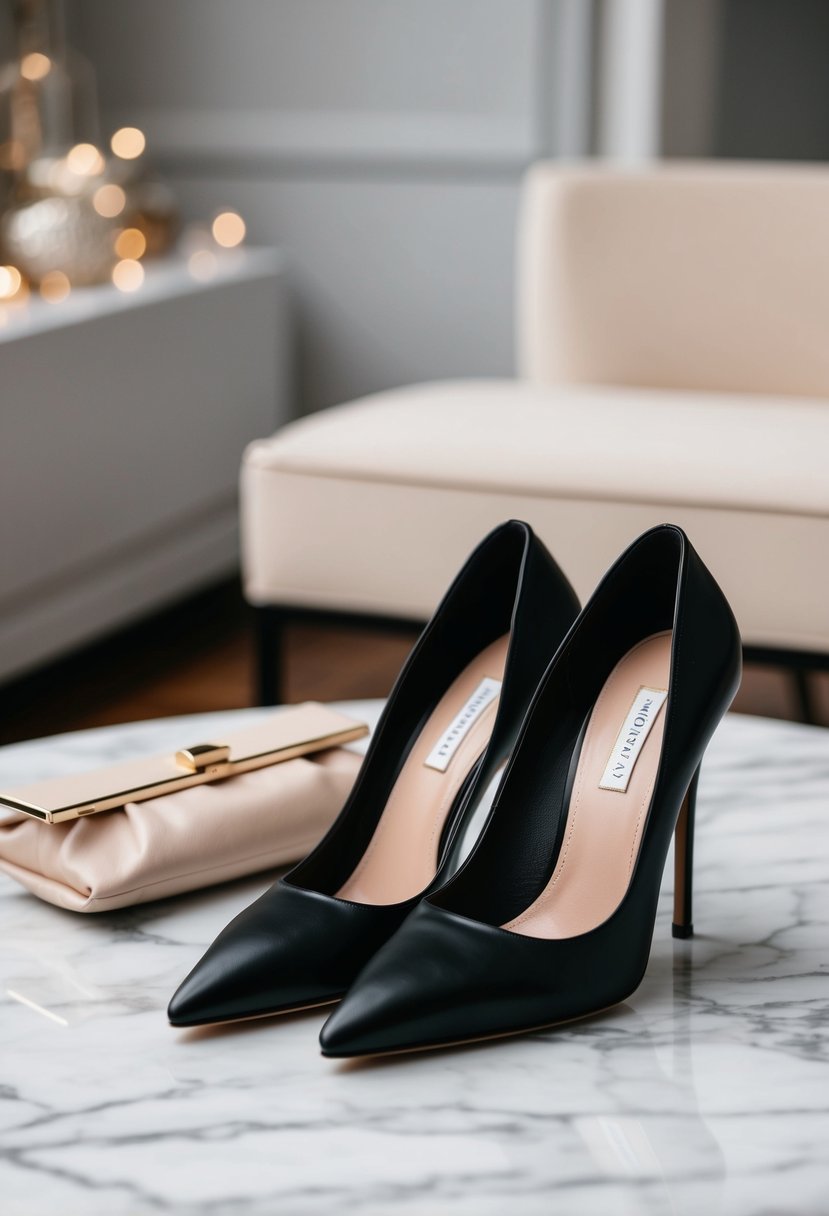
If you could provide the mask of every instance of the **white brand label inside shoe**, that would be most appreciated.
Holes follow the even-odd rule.
[[[455,753],[469,731],[487,707],[497,700],[501,689],[501,681],[486,676],[481,682],[466,704],[429,754],[424,762],[425,766],[441,772],[445,772]]]
[[[641,686],[638,691],[615,742],[599,785],[603,789],[621,792],[626,792],[635,763],[668,695],[667,690]]]

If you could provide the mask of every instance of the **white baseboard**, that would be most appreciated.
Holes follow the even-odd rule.
[[[94,565],[81,568],[33,593],[0,616],[0,679],[24,674],[29,669],[140,618],[235,571],[238,565],[238,526],[236,502],[228,502],[201,518],[172,521],[169,530],[113,553]],[[55,689],[56,695],[72,697],[72,689]]]

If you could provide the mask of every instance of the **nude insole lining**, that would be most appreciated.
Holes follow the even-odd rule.
[[[485,679],[502,681],[510,636],[505,635],[483,650],[451,684],[422,729],[402,767],[366,851],[337,895],[341,898],[369,904],[398,903],[422,891],[434,877],[441,835],[452,807],[469,772],[487,746],[497,713],[498,697],[493,698],[462,733],[443,772],[426,762]]]
[[[665,709],[662,705],[632,765],[626,790],[602,788],[601,784],[618,742],[620,730],[641,687],[668,690],[671,653],[671,631],[649,637],[630,650],[614,668],[593,708],[578,761],[560,853],[550,880],[532,905],[503,927],[521,934],[543,938],[565,938],[590,931],[609,917],[625,894],[637,856],[658,767],[664,730]]]

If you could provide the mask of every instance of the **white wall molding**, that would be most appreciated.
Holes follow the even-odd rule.
[[[307,112],[279,110],[209,111],[151,107],[114,112],[112,125],[131,123],[144,129],[153,153],[163,161],[182,165],[226,162],[229,166],[275,168],[285,164],[335,168],[356,164],[373,164],[403,169],[428,164],[460,169],[490,167],[497,171],[518,171],[542,151],[532,115],[518,119],[507,116],[447,113],[370,113],[326,111]]]
[[[533,160],[547,155],[584,156],[589,149],[593,1],[589,0],[533,0],[534,55],[529,63],[510,67],[531,74],[527,105],[520,114],[432,109],[427,110],[244,108],[205,109],[163,104],[112,108],[107,116],[111,125],[138,125],[146,132],[152,153],[165,165],[187,170],[207,165],[228,172],[278,172],[287,168],[314,173],[366,167],[403,173],[441,171],[455,175],[488,173],[519,175]]]

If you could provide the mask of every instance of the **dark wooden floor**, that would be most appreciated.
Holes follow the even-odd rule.
[[[65,731],[141,719],[246,706],[253,703],[253,652],[251,618],[236,585],[212,590],[153,619],[25,679],[6,686],[3,692],[4,713],[0,725],[0,744]],[[379,696],[386,694],[414,638],[412,632],[395,634],[316,625],[297,625],[288,632],[286,651],[286,701],[323,700]],[[738,711],[784,718],[796,717],[796,703],[790,676],[775,669],[749,667],[735,706]],[[822,722],[829,724],[829,672],[812,677]]]

